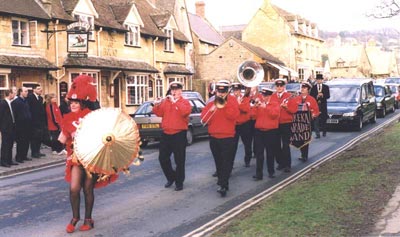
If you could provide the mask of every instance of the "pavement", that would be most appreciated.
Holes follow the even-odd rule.
[[[396,236],[400,237],[400,184],[399,184],[386,206],[384,210],[381,214],[379,221],[375,225],[373,233],[369,236],[378,236],[383,237]],[[51,166],[62,165],[64,164],[67,155],[62,155],[52,154],[51,148],[44,146],[46,147],[42,147],[41,152],[47,156],[39,158],[35,158],[29,157],[29,152],[27,157],[32,158],[32,161],[26,161],[23,163],[19,163],[19,165],[15,165],[8,168],[0,166],[0,180],[9,176]],[[13,154],[15,154],[15,146],[14,148]]]

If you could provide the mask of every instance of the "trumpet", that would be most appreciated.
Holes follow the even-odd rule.
[[[173,104],[174,103],[178,100],[176,99],[175,99],[173,95],[168,95],[163,98],[159,98],[152,103],[152,106],[156,106],[160,104],[164,101],[166,100],[170,100]]]

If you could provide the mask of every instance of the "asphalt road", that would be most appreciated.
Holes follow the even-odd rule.
[[[215,169],[207,138],[200,138],[187,149],[186,178],[183,191],[177,192],[172,187],[167,189],[163,187],[166,181],[158,162],[158,143],[151,144],[143,150],[145,161],[140,167],[132,166],[130,176],[122,174],[117,182],[107,187],[95,190],[96,199],[93,215],[95,222],[95,228],[87,232],[76,231],[73,236],[181,236],[200,226],[224,212],[291,175],[277,171],[275,179],[270,179],[265,176],[264,180],[256,182],[252,180],[255,170],[255,158],[251,162],[251,167],[247,168],[243,167],[243,149],[240,143],[230,183],[230,190],[226,198],[221,198],[217,191],[216,178],[211,176]],[[14,176],[0,180],[0,236],[71,236],[65,232],[65,228],[71,217],[67,183],[63,180],[64,166],[59,166],[51,168]],[[351,132],[341,131],[329,132],[327,137],[313,140],[310,146],[309,162],[313,162],[340,147],[353,138],[381,123],[394,115],[390,114],[384,119],[378,119],[376,124],[366,124],[361,132]],[[306,165],[296,159],[301,155],[297,149],[292,149],[292,174]],[[83,219],[84,207],[82,202],[81,215]]]

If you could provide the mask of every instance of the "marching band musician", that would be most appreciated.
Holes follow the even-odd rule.
[[[239,138],[240,137],[243,143],[245,152],[244,162],[246,167],[250,167],[250,162],[252,155],[252,148],[251,150],[252,142],[252,138],[250,116],[250,102],[249,93],[242,94],[241,90],[242,90],[243,86],[239,83],[232,83],[232,88],[233,94],[236,98],[238,102],[240,114],[236,121],[236,137],[235,135],[236,142],[236,151],[238,146]]]
[[[279,134],[280,148],[278,152],[277,162],[278,164],[277,170],[282,170],[285,172],[291,172],[291,156],[290,147],[291,125],[293,118],[293,114],[297,111],[297,107],[295,103],[293,103],[291,99],[292,95],[288,92],[285,91],[286,80],[281,78],[275,80],[276,91],[271,97],[271,101],[277,102],[280,106],[279,127]]]
[[[305,81],[306,82],[302,82],[301,89],[301,94],[294,98],[293,101],[296,103],[298,110],[303,111],[310,111],[312,119],[313,120],[318,117],[320,113],[319,108],[317,102],[314,97],[313,97],[309,95],[309,91],[311,90],[312,86],[309,82]],[[300,148],[301,152],[301,158],[298,159],[304,162],[307,161],[308,157],[309,144],[308,142]]]
[[[262,97],[258,90],[258,86],[254,86],[256,87],[246,88],[246,93],[249,93],[250,95],[250,128],[252,148],[253,157],[255,158],[256,157],[255,152],[256,149],[255,146],[254,136],[255,132],[255,123],[254,110],[253,112],[254,106],[254,101],[262,99]]]
[[[159,149],[159,161],[162,169],[167,180],[167,182],[163,187],[168,188],[175,183],[175,191],[181,191],[183,188],[183,184],[185,177],[185,163],[187,139],[186,135],[188,127],[189,116],[191,112],[191,106],[188,100],[182,97],[182,93],[183,83],[176,81],[169,83],[170,94],[165,97],[164,99],[155,101],[153,111],[154,114],[162,118],[162,127],[163,131],[161,137]],[[175,170],[173,169],[170,158],[173,153],[176,166]]]
[[[265,87],[261,89],[262,99],[255,104],[255,116],[256,120],[255,127],[255,144],[256,150],[255,150],[257,162],[256,163],[256,175],[252,177],[256,181],[263,179],[263,175],[264,153],[266,149],[267,154],[266,159],[267,163],[267,167],[268,173],[270,178],[274,178],[275,169],[274,166],[275,159],[277,155],[278,147],[280,146],[279,141],[279,119],[280,107],[277,101],[271,101],[271,96],[275,90]]]
[[[316,135],[316,139],[320,138],[320,130],[322,130],[322,134],[325,138],[326,134],[326,121],[328,117],[327,106],[327,101],[330,97],[330,93],[329,86],[324,84],[323,83],[323,76],[322,74],[318,74],[317,73],[316,78],[317,83],[313,86],[310,92],[310,95],[316,99],[318,103],[320,114],[314,121],[314,128]]]
[[[221,197],[224,197],[229,189],[229,177],[231,173],[236,150],[235,143],[235,131],[236,119],[239,115],[239,106],[236,98],[228,92],[230,85],[229,81],[225,80],[221,80],[216,83],[216,93],[214,101],[207,104],[201,114],[201,120],[208,125],[208,132],[210,136],[209,143],[210,141],[210,148],[215,162],[218,180],[217,184],[221,187],[216,191],[220,193]]]

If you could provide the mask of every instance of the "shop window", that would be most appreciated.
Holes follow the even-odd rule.
[[[86,75],[90,76],[94,79],[92,83],[92,85],[94,85],[96,89],[97,92],[98,90],[98,72],[87,72],[83,71],[81,72],[74,72],[70,73],[70,80],[71,84],[70,82],[71,86],[73,82],[76,77],[80,75]]]

